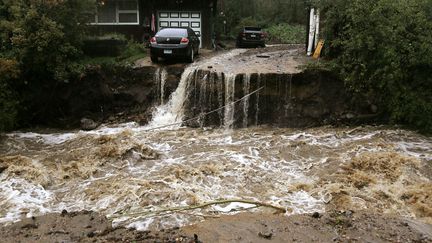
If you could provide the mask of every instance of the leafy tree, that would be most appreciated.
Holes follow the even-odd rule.
[[[18,109],[18,102],[16,97],[16,93],[10,88],[10,82],[16,80],[19,76],[20,72],[16,62],[12,60],[0,58],[0,131],[10,129],[14,127],[16,122]]]
[[[338,70],[344,78],[349,88],[354,91],[368,94],[380,103],[392,122],[407,124],[431,132],[432,127],[432,25],[430,12],[432,0],[378,0],[374,1],[362,0],[345,1],[341,0],[326,0],[321,2],[321,6],[324,11],[326,35],[329,44],[327,52],[334,60]]]
[[[54,92],[57,82],[67,82],[77,74],[78,70],[77,62],[82,55],[81,50],[82,40],[86,30],[87,11],[93,9],[95,2],[91,0],[1,0],[0,5],[0,57],[3,63],[14,63],[14,65],[6,65],[2,69],[0,84],[3,92],[0,96],[1,109],[13,110],[20,100],[20,105],[26,107],[30,110],[38,105],[36,101],[45,98],[47,94]],[[7,120],[15,119],[16,111],[10,111]],[[0,117],[0,130],[10,126],[4,126],[5,122]],[[16,69],[19,71],[18,76],[7,74]],[[23,112],[21,113],[29,118],[30,113]]]

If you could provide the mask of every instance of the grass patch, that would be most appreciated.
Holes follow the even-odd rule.
[[[79,63],[86,66],[101,65],[111,65],[115,64],[120,65],[130,65],[140,59],[144,58],[148,56],[147,51],[144,44],[135,42],[130,40],[127,44],[125,49],[121,52],[119,56],[115,57],[106,56],[92,57],[85,56]]]
[[[283,23],[279,24],[273,25],[265,29],[265,30],[268,34],[268,38],[269,42],[273,43],[288,44],[297,44],[304,43],[305,38],[306,34],[306,30],[304,26],[302,25],[291,25],[286,23]]]

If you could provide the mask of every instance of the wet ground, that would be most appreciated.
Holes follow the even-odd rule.
[[[359,212],[348,211],[320,214],[287,216],[267,214],[249,214],[245,213],[232,216],[223,216],[217,219],[211,219],[195,225],[182,228],[163,229],[156,231],[138,231],[121,228],[112,228],[110,221],[94,212],[51,214],[45,216],[27,219],[13,225],[0,228],[0,234],[4,242],[185,242],[189,243],[206,242],[273,242],[277,243],[292,242],[426,242],[432,242],[432,226],[396,216],[376,214],[363,211]]]
[[[216,52],[206,50],[202,50],[195,63],[201,70],[209,70],[213,72],[237,74],[244,73],[289,73],[291,74],[298,73],[303,70],[303,66],[311,60],[304,55],[305,50],[303,45],[269,45],[265,48],[245,49],[235,49]],[[144,58],[136,62],[135,66],[139,67],[157,65],[155,66],[176,65],[186,65],[176,60],[166,60],[159,64],[151,63],[150,58]]]

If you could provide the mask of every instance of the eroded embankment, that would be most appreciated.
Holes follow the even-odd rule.
[[[185,103],[185,120],[198,117],[198,119],[190,121],[187,125],[196,127],[215,126],[236,127],[238,128],[266,124],[278,127],[311,127],[332,124],[366,123],[374,120],[377,116],[377,111],[374,107],[373,102],[362,97],[352,97],[346,90],[342,81],[328,71],[314,70],[305,70],[301,72],[289,73],[218,73],[208,69],[204,70],[195,70],[187,87]]]
[[[80,79],[65,83],[59,83],[51,93],[39,96],[39,100],[35,101],[36,106],[32,121],[32,126],[36,126],[40,125],[49,127],[72,128],[79,127],[81,118],[88,118],[93,120],[98,123],[109,123],[127,121],[134,121],[145,125],[151,118],[152,108],[161,104],[161,92],[167,95],[163,98],[168,100],[170,94],[176,89],[185,65],[179,64],[166,66],[162,69],[158,67],[149,66],[137,68],[114,66],[95,66],[87,69],[82,75]],[[163,92],[160,90],[161,86],[161,77],[163,80]]]
[[[165,111],[159,110],[161,103],[178,110],[170,115],[182,117],[181,121],[194,119],[183,124],[194,127],[216,126],[233,127],[244,127],[267,124],[279,127],[310,127],[331,124],[362,124],[377,120],[379,109],[373,100],[362,97],[353,97],[346,90],[342,81],[328,71],[303,68],[307,61],[297,46],[277,46],[263,49],[250,50],[238,49],[216,54],[211,57],[203,57],[193,65],[172,64],[157,66],[145,66],[133,68],[125,67],[90,67],[81,78],[70,83],[59,84],[51,95],[45,96],[40,102],[40,112],[35,112],[34,125],[60,126],[73,128],[78,126],[82,118],[89,118],[96,121],[94,128],[97,124],[133,121],[146,124]],[[178,96],[170,100],[171,94],[181,92]],[[178,122],[175,118],[167,120]]]

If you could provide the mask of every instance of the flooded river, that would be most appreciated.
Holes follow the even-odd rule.
[[[46,214],[50,212],[94,210],[113,218],[115,224],[125,225],[141,229],[171,227],[192,223],[216,215],[254,206],[236,203],[210,207],[186,213],[142,217],[138,215],[131,217],[121,216],[121,213],[152,211],[181,206],[194,205],[222,199],[244,199],[269,203],[289,209],[289,215],[324,211],[327,207],[348,208],[361,208],[422,218],[427,221],[431,216],[430,203],[430,165],[432,161],[432,139],[408,131],[378,127],[340,128],[324,127],[304,130],[261,127],[234,130],[181,128],[175,130],[149,131],[144,127],[131,123],[101,128],[92,132],[74,131],[67,133],[12,133],[1,137],[0,160],[4,171],[0,175],[0,223],[13,222],[23,217]]]
[[[140,230],[165,228],[184,225],[225,214],[236,213],[243,210],[258,211],[271,209],[255,208],[253,204],[233,203],[217,205],[190,211],[167,213],[162,210],[184,206],[192,206],[225,199],[237,199],[261,202],[288,209],[286,214],[298,214],[320,212],[331,209],[344,210],[367,210],[380,213],[391,213],[420,219],[432,223],[432,183],[432,138],[409,131],[386,127],[369,127],[345,128],[323,127],[307,129],[294,129],[257,126],[240,129],[231,129],[235,113],[233,90],[227,77],[223,107],[218,113],[225,116],[222,128],[183,128],[185,102],[192,87],[191,77],[200,66],[220,66],[235,55],[240,55],[243,51],[235,50],[202,63],[194,64],[185,70],[178,88],[166,103],[164,93],[160,93],[161,105],[156,110],[152,121],[147,127],[132,123],[103,126],[94,131],[44,132],[16,132],[0,136],[0,223],[12,223],[25,217],[38,216],[52,212],[93,210],[107,216],[117,225],[134,227]],[[240,110],[242,114],[255,107],[245,99]],[[165,74],[159,70],[157,75],[162,92]],[[243,89],[250,90],[249,81],[244,84]],[[226,69],[224,75],[230,77],[230,70]],[[250,125],[245,119],[244,126]]]

